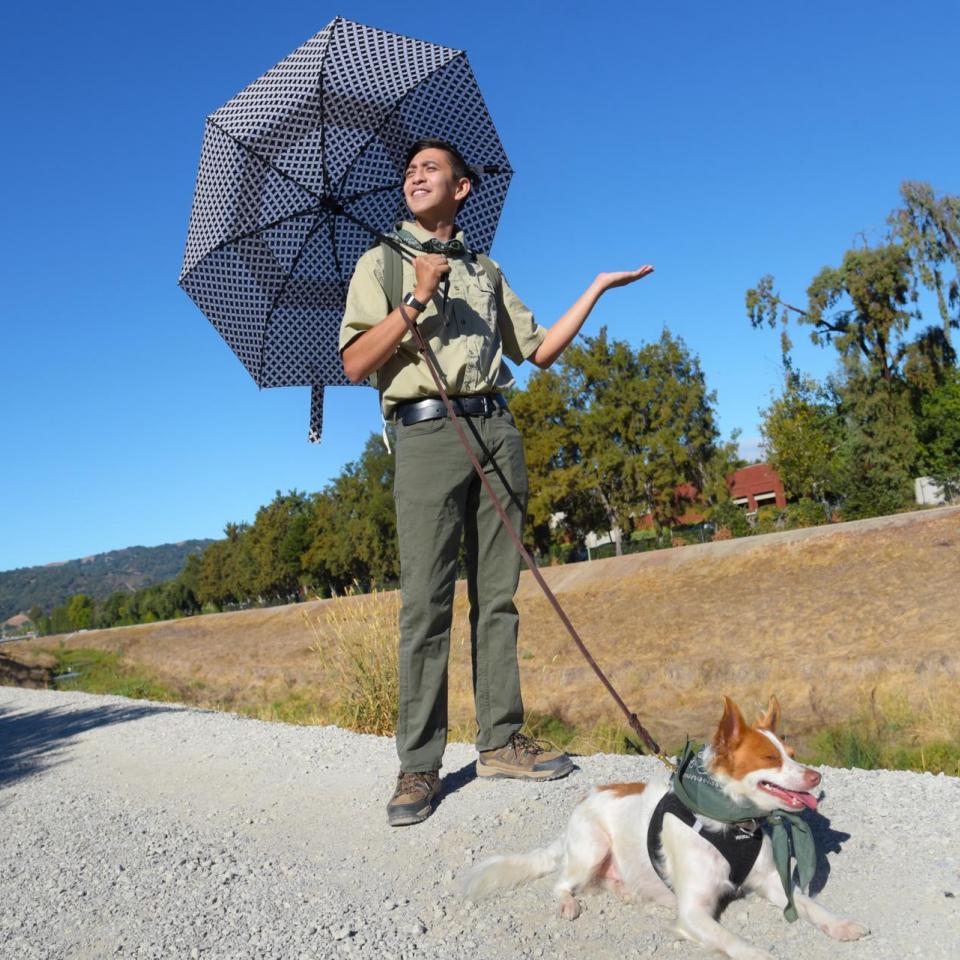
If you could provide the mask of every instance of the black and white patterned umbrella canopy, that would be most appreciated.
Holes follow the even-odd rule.
[[[453,142],[472,166],[492,168],[457,220],[473,250],[489,251],[512,173],[465,53],[338,18],[207,118],[180,283],[234,351],[260,387],[312,385],[310,440],[320,440],[323,385],[347,385],[337,349],[347,287],[358,259],[380,233],[390,230],[405,213],[401,185],[406,151],[420,137],[435,136]]]

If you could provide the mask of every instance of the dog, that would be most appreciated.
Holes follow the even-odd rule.
[[[650,901],[675,909],[679,934],[737,960],[761,960],[772,956],[724,928],[715,918],[721,900],[735,893],[757,893],[782,909],[789,901],[776,867],[770,836],[757,821],[732,823],[698,817],[676,807],[676,792],[666,777],[647,783],[616,783],[595,787],[573,812],[565,835],[548,847],[522,855],[493,857],[475,866],[465,878],[464,893],[470,899],[478,899],[561,869],[554,887],[561,916],[573,921],[582,911],[577,895],[596,885],[615,890],[627,901]],[[731,698],[725,696],[723,715],[712,741],[697,760],[726,803],[773,815],[816,809],[818,798],[811,792],[821,785],[820,773],[795,761],[794,752],[776,735],[780,720],[780,704],[771,696],[766,712],[751,727]],[[796,888],[792,891],[796,913],[836,940],[856,940],[870,932],[855,920],[838,918]],[[747,863],[738,863],[738,846],[753,846]]]

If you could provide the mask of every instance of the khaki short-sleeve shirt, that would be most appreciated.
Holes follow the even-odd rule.
[[[514,385],[513,375],[503,361],[505,357],[518,364],[533,354],[547,333],[501,275],[499,297],[495,278],[488,277],[480,263],[468,257],[450,257],[449,292],[445,305],[442,286],[421,315],[417,323],[438,363],[444,386],[451,397],[489,393]],[[353,339],[380,323],[391,310],[384,284],[383,248],[378,245],[361,256],[349,285],[345,313],[340,329],[339,348],[341,352]],[[390,418],[397,404],[437,396],[436,384],[417,350],[410,331],[406,332],[395,353],[370,379],[380,392],[382,416]],[[403,292],[413,292],[416,280],[412,263],[403,257]],[[432,236],[414,223],[403,223],[403,227],[423,242]]]

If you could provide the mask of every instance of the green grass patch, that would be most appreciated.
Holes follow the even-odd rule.
[[[887,728],[877,731],[861,720],[827,729],[811,739],[805,758],[810,763],[850,768],[900,770],[920,772],[942,773],[953,776],[960,776],[960,742],[943,740],[920,742],[908,731]]]
[[[599,753],[618,754],[639,754],[645,752],[637,745],[635,735],[626,725],[604,721],[588,725],[576,725],[561,716],[531,712],[527,714],[524,731],[534,738],[548,741],[564,751],[580,755]]]
[[[53,671],[54,687],[63,690],[75,690],[89,693],[115,695],[131,698],[174,702],[180,699],[178,693],[161,683],[141,668],[126,663],[121,656],[114,652],[92,648],[72,649],[61,647],[48,651],[58,660]],[[61,675],[77,671],[78,676],[61,679]]]
[[[233,709],[246,716],[261,720],[299,725],[318,725],[332,723],[332,719],[316,700],[297,693],[293,693],[282,699],[277,699],[265,705],[243,705]]]
[[[855,717],[843,723],[828,727],[808,741],[805,759],[816,764],[867,769],[906,770],[960,776],[960,719],[954,702],[931,701],[919,708],[911,706],[902,694],[879,694],[873,689],[865,708]]]
[[[525,730],[531,736],[538,739],[548,740],[560,749],[567,749],[577,736],[578,732],[576,727],[559,716],[529,712],[526,716]]]

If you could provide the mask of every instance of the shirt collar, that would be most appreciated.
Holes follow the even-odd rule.
[[[414,221],[404,221],[398,224],[398,227],[406,230],[422,243],[434,237],[435,236],[426,230]],[[457,239],[466,246],[463,231],[456,227],[452,239]]]

